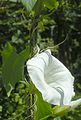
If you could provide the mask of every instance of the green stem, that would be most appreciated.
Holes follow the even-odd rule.
[[[37,39],[37,26],[36,19],[34,18],[32,18],[32,24],[31,22],[32,26],[32,27],[30,31],[30,46],[31,52],[30,50],[31,54],[30,52],[31,56],[31,58],[34,54],[34,49],[36,45]],[[30,102],[29,100],[30,107],[34,105],[35,101],[34,100],[34,95],[30,94]],[[31,114],[32,116],[32,111],[33,113],[33,117],[31,116],[30,117],[29,119],[33,119],[32,118],[34,119],[34,112],[33,107],[30,111],[30,116]],[[31,84],[31,79],[30,82]]]
[[[41,120],[45,120],[51,116],[51,114],[48,115],[40,119]]]

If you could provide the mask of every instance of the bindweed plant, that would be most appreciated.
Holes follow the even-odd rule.
[[[11,8],[14,8],[14,4],[20,5],[18,6],[23,8],[19,11],[18,9],[15,13],[10,11],[7,11],[7,15],[9,16],[13,16],[14,20],[17,16],[17,20],[14,24],[12,19],[7,23],[5,20],[3,25],[7,24],[8,26],[9,23],[10,30],[11,32],[11,23],[13,23],[13,28],[14,30],[14,26],[16,26],[18,30],[17,31],[13,36],[12,34],[12,41],[13,45],[9,42],[6,43],[5,46],[1,52],[2,60],[1,72],[0,75],[4,85],[2,88],[3,84],[0,88],[0,93],[1,97],[0,102],[0,119],[3,120],[50,120],[52,119],[57,120],[61,120],[62,115],[63,116],[74,109],[79,105],[81,104],[81,99],[79,99],[75,101],[71,101],[72,96],[73,96],[73,78],[69,71],[58,63],[54,61],[52,55],[48,52],[45,53],[49,54],[48,57],[44,57],[47,55],[43,52],[40,52],[45,50],[45,49],[40,51],[38,47],[37,48],[37,43],[39,43],[41,39],[39,32],[41,33],[41,31],[45,31],[46,24],[57,24],[52,20],[48,17],[53,14],[56,9],[60,6],[58,1],[56,0],[50,0],[52,1],[46,0],[8,0],[9,1],[5,0],[9,3],[13,3]],[[27,40],[27,45],[25,45],[25,47],[21,52],[16,50],[17,49],[13,46],[19,44],[20,46],[17,46],[17,48],[21,46],[21,44],[23,44],[23,41],[21,25],[23,25],[25,30],[27,28],[28,36],[26,36],[25,40]],[[58,82],[60,88],[56,89],[56,84],[50,87],[50,81],[54,79],[58,79],[60,80],[60,78],[64,80],[63,89],[62,86],[62,81]],[[42,88],[46,83],[42,85],[38,83],[42,81],[45,82],[43,78],[44,76],[48,83],[48,87],[45,87],[46,90],[44,90],[45,94],[43,94]],[[38,58],[39,60],[37,61],[37,55],[40,56],[40,53],[45,55],[41,57],[44,61],[40,62],[40,58],[39,56]],[[54,63],[54,67],[56,64],[56,68],[52,70],[52,65],[50,68],[50,61]],[[60,74],[58,70],[57,69],[57,65],[58,67],[62,71],[63,69],[65,74]],[[46,75],[44,72],[44,68],[45,66],[45,70],[47,70],[51,69],[50,75],[46,72]],[[0,7],[3,14],[7,7],[7,9],[8,9],[7,5],[6,7]],[[26,68],[26,62],[30,61],[28,65],[27,64],[29,75],[29,77]],[[54,75],[56,71],[55,70],[57,70],[57,71],[60,75],[52,76]],[[45,64],[49,63],[48,68],[49,69],[46,69]],[[41,73],[40,69],[42,69],[44,73]],[[67,78],[69,82],[65,83]],[[39,47],[43,48],[43,44]],[[21,19],[19,20],[18,21],[18,16]],[[53,32],[51,28],[51,33],[53,36],[52,32]],[[71,85],[68,89],[67,86]],[[1,4],[3,4],[3,1],[1,1]],[[24,36],[26,33],[24,30]],[[60,103],[61,99],[62,101],[60,105]],[[22,39],[20,39],[20,35],[21,37]],[[44,41],[47,39],[43,39]],[[35,72],[34,74],[33,76],[33,72]],[[22,17],[20,17],[21,14]],[[54,28],[54,26],[51,27]],[[34,66],[34,68],[31,67]],[[40,79],[40,81],[37,80]],[[72,84],[69,83],[72,82],[72,83]],[[15,29],[13,32],[14,33]],[[51,40],[50,38],[49,41]],[[72,77],[72,81],[71,80]]]

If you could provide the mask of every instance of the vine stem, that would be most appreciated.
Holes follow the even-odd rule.
[[[67,41],[65,40],[68,40],[69,35],[72,30],[70,29],[66,36],[66,38],[61,42],[54,46],[48,47],[40,51],[41,52],[42,52],[48,49],[52,49],[61,45],[65,42]]]
[[[31,58],[34,55],[34,52],[35,50],[34,49],[37,43],[36,42],[37,42],[36,40],[37,40],[37,28],[39,27],[37,26],[37,21],[36,21],[36,18],[32,18],[32,23],[31,23],[32,26],[30,31],[30,54],[31,54]],[[30,107],[29,107],[30,113],[29,114],[30,117],[29,117],[29,120],[31,119],[34,119],[34,109],[33,108],[36,102],[35,101],[34,98],[36,97],[33,94],[30,94],[30,101],[29,101]],[[31,80],[28,81],[31,83]],[[31,109],[31,110],[30,109]]]
[[[45,120],[51,116],[51,114],[48,115],[40,119],[41,120]]]

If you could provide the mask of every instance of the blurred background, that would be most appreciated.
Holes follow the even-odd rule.
[[[11,98],[7,98],[6,93],[6,91],[4,87],[4,83],[2,80],[2,66],[3,62],[1,54],[3,50],[6,43],[10,42],[12,46],[16,48],[17,53],[18,53],[25,49],[27,45],[34,45],[35,41],[40,48],[40,50],[43,50],[47,48],[51,48],[53,55],[54,55],[62,62],[63,62],[66,67],[70,70],[72,74],[75,78],[74,88],[75,88],[76,95],[74,99],[80,98],[81,96],[81,1],[79,0],[58,0],[59,4],[57,8],[57,9],[50,10],[46,7],[44,11],[42,8],[42,10],[39,17],[39,14],[34,17],[32,17],[34,13],[33,12],[29,15],[23,6],[20,2],[15,2],[7,0],[0,0],[0,115],[1,115],[0,119],[3,120],[7,120],[8,116],[13,116],[18,114],[23,111],[27,111],[25,107],[27,103],[25,102],[27,101],[22,98],[22,95],[15,94],[15,92],[12,92],[12,100]],[[66,115],[61,119],[63,120],[77,120],[81,118],[81,106],[79,106],[79,107]],[[15,118],[15,120],[25,120],[24,116],[26,116],[26,112],[21,114],[18,118]],[[36,21],[34,25],[33,33],[31,36],[32,26],[33,22],[32,24],[33,18]],[[12,115],[13,111],[17,108],[15,107],[18,106],[16,112]],[[24,68],[24,72],[26,75],[26,68]],[[34,40],[30,37],[33,35],[34,39]],[[18,88],[16,84],[14,89]],[[19,88],[23,90],[23,86]],[[38,18],[41,16],[40,21]],[[41,17],[43,14],[44,16],[45,17]],[[30,42],[34,41],[34,43]],[[11,102],[14,101],[16,102]],[[22,108],[20,107],[23,106]]]

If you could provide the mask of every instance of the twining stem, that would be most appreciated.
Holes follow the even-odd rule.
[[[35,51],[34,48],[36,47],[37,39],[37,25],[36,18],[32,18],[32,23],[31,24],[32,26],[30,32],[30,50],[31,58],[33,56]],[[33,106],[35,101],[34,100],[34,95],[30,94],[30,100],[29,101],[30,107]],[[34,119],[34,109],[32,108],[29,112],[29,114],[31,118],[28,119]],[[31,85],[31,80],[29,80],[29,81]],[[33,117],[32,115],[33,112]]]

